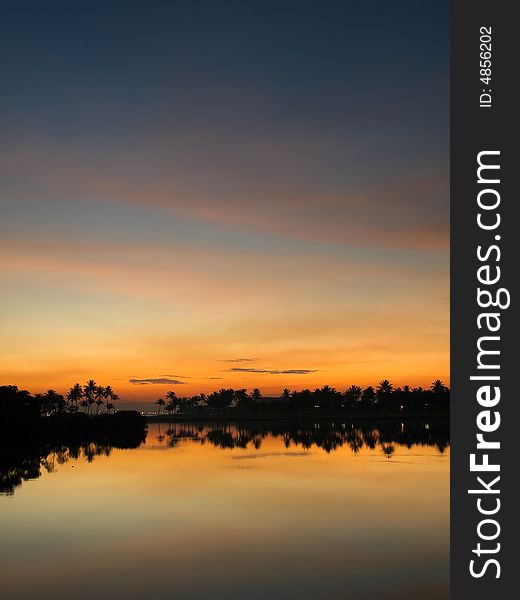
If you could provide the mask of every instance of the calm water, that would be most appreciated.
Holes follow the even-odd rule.
[[[38,479],[21,481],[20,473],[3,473],[4,494],[0,496],[0,596],[9,600],[121,598],[130,599],[327,599],[448,599],[449,561],[449,453],[447,428],[426,423],[353,426],[349,424],[310,424],[288,431],[281,426],[188,426],[151,423],[145,445],[128,450],[88,447],[76,459],[66,450],[47,456]],[[22,466],[22,474],[35,476],[33,467]]]

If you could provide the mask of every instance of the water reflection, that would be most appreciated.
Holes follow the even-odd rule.
[[[310,423],[288,424],[284,422],[234,423],[201,424],[187,423],[157,424],[156,441],[173,448],[185,439],[203,445],[207,443],[222,449],[246,448],[253,447],[258,450],[266,437],[280,438],[287,449],[293,447],[307,449],[317,447],[329,453],[346,446],[355,454],[365,447],[373,450],[378,448],[389,457],[393,455],[396,445],[411,448],[416,445],[434,447],[442,454],[449,445],[449,423],[445,418],[430,422],[419,421],[403,422],[396,421],[366,422],[356,423],[323,421]]]
[[[330,453],[345,447],[356,453],[365,448],[373,450],[378,449],[388,458],[392,458],[396,447],[431,446],[443,453],[449,445],[449,424],[444,418],[432,422],[414,421],[405,422],[389,421],[356,423],[323,421],[310,423],[290,424],[283,422],[234,423],[154,423],[153,440],[163,447],[176,448],[183,440],[202,445],[208,444],[221,449],[260,449],[266,438],[280,439],[286,449],[297,448],[308,450],[314,447]],[[146,440],[146,432],[131,430],[123,435],[119,432],[99,439],[84,439],[39,442],[32,436],[25,437],[22,430],[9,440],[3,440],[0,444],[0,495],[12,495],[15,489],[25,480],[38,479],[43,472],[55,472],[57,465],[62,465],[72,459],[82,459],[90,463],[99,455],[109,456],[113,448],[130,449],[139,447]]]
[[[17,487],[21,485],[24,481],[38,479],[44,472],[51,473],[56,471],[58,465],[62,465],[71,460],[81,459],[91,464],[97,456],[110,456],[112,449],[136,449],[146,440],[146,429],[127,427],[123,430],[116,428],[110,431],[94,432],[87,433],[83,432],[64,435],[56,433],[49,435],[45,432],[34,430],[29,426],[26,432],[22,428],[0,439],[0,495],[12,495]]]
[[[221,598],[232,600],[351,598],[358,600],[445,599],[449,598],[449,423],[433,419],[426,421],[259,423],[149,423],[147,437],[70,441],[48,446],[21,428],[16,433],[17,442],[1,448],[2,490],[11,496],[0,498],[0,590],[8,600],[80,600],[122,598],[129,600],[187,598],[198,600]],[[31,478],[39,480],[18,485]]]

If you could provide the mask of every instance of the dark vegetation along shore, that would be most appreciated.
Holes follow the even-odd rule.
[[[168,391],[165,398],[159,398],[155,403],[157,407],[156,416],[170,419],[174,417],[207,417],[233,418],[242,416],[256,418],[266,415],[270,417],[283,417],[331,415],[360,415],[365,417],[443,415],[449,415],[450,391],[440,380],[434,381],[428,389],[405,386],[395,388],[390,381],[384,379],[375,387],[362,388],[354,384],[342,392],[326,385],[313,391],[307,389],[292,392],[286,387],[279,397],[264,398],[258,387],[249,392],[245,389],[223,388],[208,395],[203,393],[189,397],[177,397],[176,391]],[[2,422],[24,419],[42,424],[50,422],[59,423],[65,419],[85,417],[105,417],[112,415],[130,414],[134,411],[116,411],[116,401],[119,397],[110,386],[102,387],[90,379],[85,386],[75,383],[65,397],[52,389],[43,394],[31,395],[27,390],[20,390],[15,386],[0,386],[0,418]]]
[[[62,396],[53,392],[49,394],[33,396],[26,391],[20,390],[15,386],[1,386],[0,391],[0,494],[10,495],[23,480],[39,478],[42,469],[53,471],[56,465],[81,456],[90,462],[99,454],[109,455],[112,448],[129,449],[138,447],[145,441],[147,433],[146,420],[136,411],[107,412],[90,415],[75,409],[74,404],[68,411]]]
[[[257,387],[249,393],[246,389],[221,389],[208,395],[204,394],[190,397],[178,397],[174,391],[169,391],[164,398],[160,398],[155,403],[158,407],[156,415],[147,416],[151,420],[187,420],[201,418],[217,420],[248,418],[276,418],[293,419],[300,416],[315,417],[322,415],[329,416],[339,416],[346,415],[367,418],[400,417],[418,417],[432,415],[449,416],[450,390],[439,380],[434,381],[429,389],[411,388],[407,385],[395,388],[386,378],[375,387],[369,386],[364,389],[354,384],[342,392],[328,385],[314,390],[291,391],[286,387],[278,398],[264,398]]]

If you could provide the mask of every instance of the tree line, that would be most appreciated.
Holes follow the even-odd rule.
[[[370,386],[363,388],[354,384],[342,391],[326,385],[313,391],[306,389],[300,391],[284,389],[278,398],[263,399],[260,389],[254,388],[250,393],[245,389],[223,388],[208,395],[203,393],[189,397],[177,397],[175,391],[169,391],[164,398],[159,398],[155,403],[158,407],[159,415],[165,412],[170,416],[177,414],[193,414],[202,413],[221,414],[229,412],[238,412],[259,411],[268,409],[291,412],[325,412],[358,411],[368,412],[375,411],[402,411],[449,410],[450,390],[437,378],[428,389],[407,386],[395,387],[389,380],[383,379],[376,387]]]
[[[65,396],[52,389],[33,395],[27,390],[19,390],[16,385],[0,386],[0,414],[11,415],[23,415],[27,417],[39,417],[62,416],[83,412],[88,415],[110,414],[116,412],[116,403],[119,397],[110,385],[105,386],[99,385],[92,378],[84,385],[74,384]]]
[[[94,411],[98,415],[103,406],[105,412],[109,413],[116,410],[116,401],[120,399],[110,385],[105,386],[97,385],[95,381],[91,379],[82,387],[78,382],[71,387],[65,398],[65,402],[64,409],[70,412],[77,412],[82,409],[89,414]],[[51,403],[51,409],[56,405]],[[50,390],[47,395],[54,390]]]

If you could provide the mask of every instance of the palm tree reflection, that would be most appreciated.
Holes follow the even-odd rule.
[[[280,438],[285,448],[297,447],[309,450],[314,447],[319,448],[328,453],[336,451],[343,447],[348,447],[354,454],[365,448],[372,450],[380,449],[384,456],[391,458],[399,445],[408,449],[415,445],[435,447],[442,454],[449,445],[449,423],[444,419],[431,422],[415,421],[405,423],[394,421],[355,423],[324,422],[296,425],[291,425],[276,423],[216,423],[204,424],[182,423],[171,423],[166,432],[166,446],[175,447],[187,440],[201,445],[208,443],[221,449],[245,449],[249,447],[259,450],[266,437]]]

